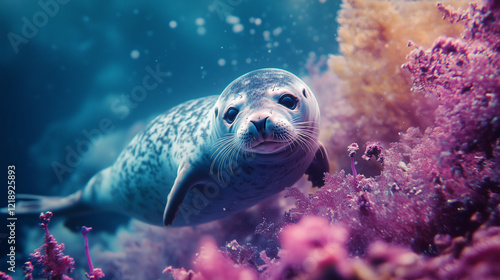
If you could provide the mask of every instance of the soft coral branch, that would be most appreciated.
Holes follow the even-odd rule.
[[[58,244],[56,240],[49,232],[48,225],[53,214],[49,211],[40,214],[40,221],[41,219],[40,227],[45,230],[45,239],[44,243],[40,248],[36,249],[34,253],[30,254],[30,257],[34,260],[36,264],[42,266],[43,268],[42,276],[52,280],[67,279],[65,280],[72,279],[66,275],[72,273],[74,269],[74,259],[63,253],[65,247],[64,243]]]
[[[100,279],[100,278],[105,276],[105,275],[100,268],[94,268],[91,258],[89,250],[89,244],[88,240],[87,233],[92,230],[92,227],[88,227],[84,226],[82,228],[82,234],[84,238],[85,244],[85,248],[86,256],[89,267],[91,274],[85,273],[85,274],[88,279],[95,280]]]

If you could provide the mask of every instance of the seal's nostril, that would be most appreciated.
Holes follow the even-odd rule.
[[[254,125],[256,128],[258,132],[260,132],[264,130],[265,130],[266,124],[266,122],[269,117],[266,117],[257,121],[251,121]]]

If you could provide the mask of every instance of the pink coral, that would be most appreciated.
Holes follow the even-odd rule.
[[[298,224],[285,227],[281,236],[281,241],[283,248],[280,254],[281,263],[270,272],[272,279],[282,279],[283,275],[294,275],[294,278],[325,279],[336,275],[339,279],[352,277],[352,271],[347,259],[348,253],[345,247],[345,243],[348,238],[348,233],[346,229],[338,225],[330,225],[328,221],[319,217],[309,216],[311,217],[304,217]]]
[[[244,266],[241,266],[233,263],[220,252],[214,240],[209,237],[205,237],[200,244],[201,251],[194,262],[197,272],[187,271],[184,268],[180,269],[175,269],[171,267],[168,267],[162,272],[167,273],[172,273],[175,279],[180,280],[190,279],[195,280],[204,279],[208,280],[213,279],[239,279],[254,280],[258,279],[256,273],[252,270]]]
[[[25,276],[25,280],[31,280],[33,279],[32,272],[34,268],[31,262],[29,261],[28,261],[23,265],[23,269]]]
[[[40,227],[45,229],[45,239],[44,244],[29,256],[35,261],[35,263],[43,267],[42,275],[47,278],[56,280],[61,279],[72,279],[65,274],[73,273],[74,265],[74,259],[63,253],[65,247],[63,243],[58,244],[56,240],[49,232],[48,225],[52,216],[52,212],[48,211],[45,213],[41,213],[40,218],[41,222]]]
[[[89,266],[89,270],[92,274],[85,273],[85,274],[87,278],[92,280],[97,279],[99,279],[105,276],[105,275],[100,268],[94,268],[91,258],[89,250],[89,245],[87,235],[87,233],[91,231],[93,227],[89,227],[83,226],[82,229],[82,234],[84,238],[85,245],[84,246],[88,264]]]
[[[3,272],[0,271],[0,280],[12,280],[12,277],[8,275]]]
[[[466,153],[478,152],[483,153],[486,158],[492,158],[497,139],[500,135],[500,122],[499,118],[500,106],[500,12],[497,1],[485,1],[485,5],[473,4],[467,13],[458,13],[439,5],[439,7],[452,22],[462,22],[466,27],[460,38],[441,37],[436,40],[433,46],[429,49],[418,47],[408,55],[409,61],[402,66],[410,71],[415,84],[414,89],[439,98],[439,107],[436,112],[436,123],[447,137],[441,139],[442,144],[451,152],[459,150]]]
[[[410,91],[412,81],[409,73],[400,68],[408,53],[407,42],[411,40],[422,46],[429,47],[438,35],[458,36],[463,28],[459,25],[442,20],[442,15],[435,7],[434,1],[421,0],[408,1],[343,0],[337,19],[340,25],[335,38],[339,43],[339,54],[331,55],[328,61],[330,71],[312,79],[311,86],[318,98],[322,114],[321,139],[328,149],[332,170],[349,168],[342,158],[344,147],[355,141],[361,143],[376,139],[385,145],[398,140],[398,133],[406,131],[410,127],[418,127],[423,130],[432,125],[435,102],[419,93]],[[366,173],[377,168],[375,163],[360,162],[357,170]],[[466,7],[469,1],[465,0],[446,1],[456,7]],[[374,175],[378,172],[371,172],[370,176]]]
[[[373,157],[374,159],[382,164],[384,163],[383,149],[380,142],[370,142],[370,141],[366,143],[366,149],[364,154],[362,158],[368,161]]]

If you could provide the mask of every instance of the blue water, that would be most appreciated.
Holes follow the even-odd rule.
[[[246,72],[263,67],[274,67],[286,69],[300,76],[308,74],[304,65],[312,52],[318,57],[339,52],[336,37],[337,24],[335,20],[340,3],[336,1],[248,1],[236,0],[182,1],[83,1],[69,0],[26,1],[2,0],[0,4],[0,77],[2,124],[0,167],[6,170],[8,165],[16,165],[16,193],[52,194],[68,194],[79,188],[97,171],[111,164],[123,145],[153,117],[174,105],[193,98],[220,93],[229,82]],[[36,217],[23,222],[36,224]],[[18,231],[18,239],[22,240],[24,233]]]

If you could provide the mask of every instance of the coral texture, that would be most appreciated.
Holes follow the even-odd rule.
[[[500,31],[499,12],[495,10],[488,10],[486,6],[479,6],[473,3],[468,13],[461,14],[445,9],[442,5],[438,6],[452,22],[463,21],[467,28],[460,38],[439,37],[430,49],[419,47],[409,55],[410,61],[402,67],[410,71],[415,83],[415,89],[436,97],[439,101],[436,122],[446,136],[441,142],[450,152],[458,150],[467,153],[482,152],[487,159],[492,159],[496,141],[500,135],[500,122],[498,118],[500,109],[499,97],[500,89],[500,58],[499,54],[500,44]]]
[[[59,280],[60,279],[72,279],[66,275],[72,273],[74,266],[74,259],[63,253],[65,247],[64,243],[58,244],[56,240],[49,232],[48,225],[52,216],[52,212],[48,211],[48,212],[40,214],[40,221],[41,219],[40,227],[45,229],[45,237],[44,244],[29,256],[34,260],[35,264],[43,268],[41,275],[49,279]]]
[[[417,127],[424,129],[433,123],[433,102],[421,95],[410,91],[412,81],[408,72],[401,70],[400,65],[405,62],[405,58],[408,53],[407,42],[411,40],[421,45],[429,47],[438,35],[459,36],[462,27],[442,20],[442,16],[436,8],[434,1],[382,1],[364,0],[358,1],[344,0],[338,17],[339,27],[337,38],[341,55],[331,55],[328,61],[329,68],[337,75],[337,88],[320,86],[325,83],[319,79],[313,83],[313,89],[319,97],[322,111],[322,141],[326,144],[330,154],[332,167],[347,167],[338,156],[343,155],[342,150],[353,141],[360,143],[376,139],[386,144],[397,140],[398,132],[403,132],[410,127]],[[452,5],[465,7],[469,1],[449,1]]]
[[[167,266],[176,267],[184,267],[184,271],[172,270],[175,275],[179,275],[180,279],[188,279],[188,275],[195,275],[191,270],[203,264],[198,263],[194,264],[192,258],[197,251],[198,245],[207,243],[207,248],[215,241],[218,246],[222,246],[229,240],[237,240],[243,243],[251,243],[260,246],[248,248],[244,253],[239,251],[239,245],[235,245],[233,250],[231,244],[239,244],[235,241],[224,248],[228,253],[225,259],[237,259],[247,267],[255,268],[257,266],[252,261],[259,258],[256,252],[261,250],[265,247],[275,248],[277,244],[272,241],[267,242],[263,237],[254,234],[255,228],[262,220],[263,215],[270,221],[279,221],[284,214],[277,202],[282,202],[277,195],[263,205],[259,205],[228,218],[194,227],[171,228],[167,229],[149,225],[135,220],[131,221],[128,227],[121,230],[115,235],[109,243],[109,248],[94,247],[92,251],[94,257],[106,273],[106,277],[121,279],[170,279],[168,274],[162,274],[162,270]],[[204,236],[209,236],[213,239],[205,239]]]
[[[163,271],[165,273],[172,273],[176,279],[191,279],[195,280],[204,279],[237,279],[254,280],[258,279],[256,272],[247,267],[235,264],[228,258],[218,251],[219,250],[214,240],[210,238],[205,238],[201,243],[200,249],[201,249],[194,263],[198,273],[193,272],[192,270],[186,271],[184,268],[180,269],[175,269],[170,266]]]
[[[33,278],[33,277],[32,273],[34,268],[31,262],[29,261],[27,261],[23,266],[23,271],[25,275],[25,280],[32,280]]]
[[[3,272],[0,271],[0,280],[12,280],[12,277],[8,275]]]
[[[44,244],[34,251],[30,256],[36,266],[42,269],[40,276],[50,280],[73,280],[66,274],[71,274],[75,268],[75,263],[74,259],[63,253],[65,246],[62,242],[60,245],[49,231],[48,226],[53,214],[52,212],[48,211],[39,215],[39,217],[41,222],[39,227],[45,230]],[[91,273],[85,273],[86,279],[99,279],[105,276],[100,268],[94,268],[90,256],[88,239],[86,235],[92,228],[86,227],[82,227],[82,232],[85,242],[85,248],[87,259]],[[23,270],[25,275],[24,280],[33,280],[33,275],[34,267],[31,261],[26,261],[23,266]],[[0,271],[0,279],[12,279],[12,278]]]

